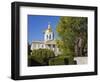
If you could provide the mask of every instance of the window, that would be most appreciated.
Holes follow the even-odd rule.
[[[47,45],[50,47],[50,44]]]
[[[49,36],[49,39],[51,39],[51,33]]]
[[[48,35],[46,36],[47,38],[48,41]]]
[[[53,45],[53,48],[55,48],[55,45]]]
[[[41,45],[42,49],[44,47],[42,43]]]

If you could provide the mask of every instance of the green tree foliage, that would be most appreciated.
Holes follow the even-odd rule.
[[[31,55],[30,58],[42,64],[48,64],[49,59],[54,57],[55,55],[53,51],[49,49],[36,49],[38,50],[33,50]]]
[[[60,55],[56,57],[49,60],[49,65],[68,65],[71,64],[69,65],[74,64],[73,58],[70,56],[66,56]]]
[[[84,47],[88,46],[87,45],[87,18],[85,17],[68,17],[62,16],[64,17],[61,17],[57,27],[56,30],[58,35],[57,44],[57,45],[60,49],[63,54],[67,55],[71,55],[75,54],[75,46],[79,44],[78,39],[81,41],[82,45],[81,47],[83,51]],[[76,47],[77,49],[78,50],[78,46]],[[78,52],[80,51],[76,51]]]
[[[31,47],[29,43],[28,44],[28,55],[32,54],[31,53]]]

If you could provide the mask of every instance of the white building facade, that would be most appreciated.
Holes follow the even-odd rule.
[[[44,48],[49,49],[53,50],[56,56],[59,54],[60,54],[60,52],[56,44],[56,41],[54,39],[54,33],[51,28],[50,24],[48,24],[48,28],[45,30],[44,35],[44,41],[33,41],[31,45],[31,50],[43,48],[41,49],[46,49]]]

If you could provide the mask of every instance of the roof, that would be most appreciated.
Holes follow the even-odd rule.
[[[56,41],[54,40],[48,40],[50,41],[46,41],[45,44],[56,44]]]
[[[31,43],[44,43],[44,41],[34,41]]]

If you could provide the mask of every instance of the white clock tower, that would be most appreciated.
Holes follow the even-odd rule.
[[[45,29],[44,36],[44,41],[47,41],[54,40],[54,33],[52,31],[50,24],[48,24],[48,27],[46,31]]]

